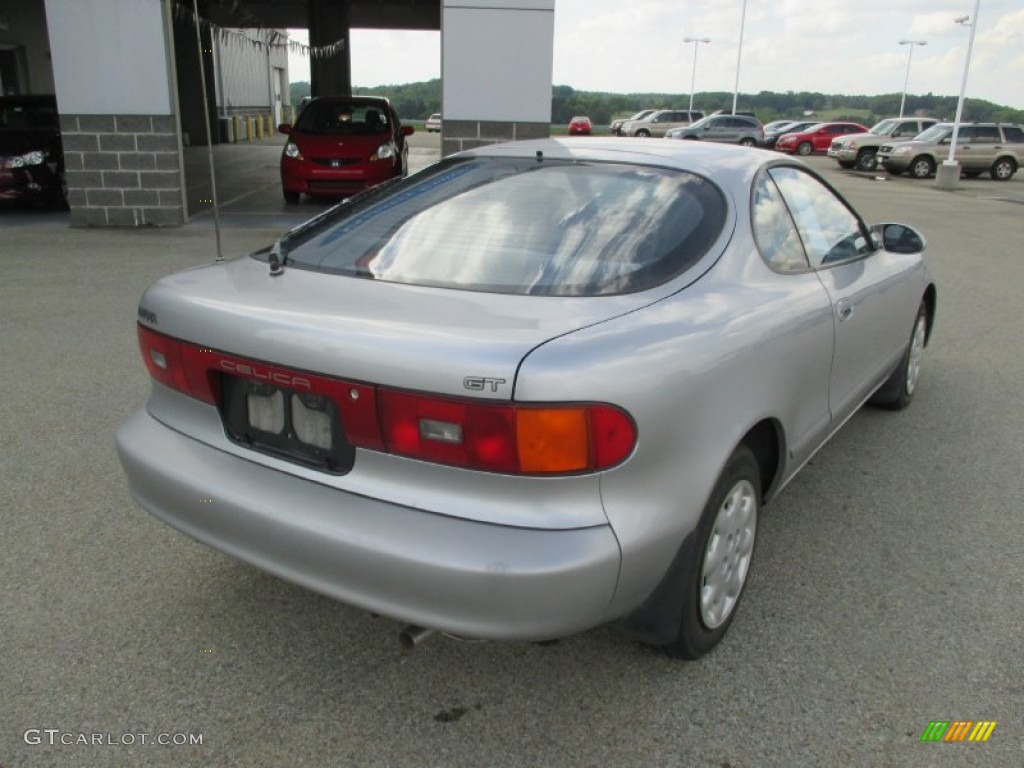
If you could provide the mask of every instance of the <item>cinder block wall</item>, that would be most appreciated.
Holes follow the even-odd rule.
[[[62,115],[60,119],[68,185],[68,193],[72,226],[174,226],[184,222],[178,131],[175,117],[167,115]]]

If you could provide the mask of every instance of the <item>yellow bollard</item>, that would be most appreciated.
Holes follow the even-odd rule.
[[[254,127],[253,123],[253,119],[251,115],[245,116],[247,128],[247,139],[250,144],[253,140]]]
[[[240,121],[238,116],[232,116],[232,134],[231,139],[232,143],[236,143],[239,141],[240,125]]]

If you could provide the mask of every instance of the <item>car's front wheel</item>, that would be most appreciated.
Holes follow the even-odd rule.
[[[923,155],[914,159],[910,166],[911,175],[915,178],[920,179],[924,179],[932,176],[935,172],[935,162],[929,157]]]
[[[677,636],[663,647],[668,655],[679,658],[696,659],[708,652],[723,639],[733,619],[748,576],[755,545],[760,504],[760,471],[754,455],[746,445],[740,445],[729,458],[711,493],[695,533],[694,544],[682,584],[680,627]]]
[[[650,131],[646,129],[640,129],[634,134],[638,137],[650,137]]]
[[[1011,158],[1006,157],[997,159],[990,169],[990,174],[992,179],[1000,181],[1008,181],[1013,177],[1017,170],[1017,163]]]
[[[877,166],[876,151],[864,149],[859,152],[856,158],[856,166],[859,170],[868,171],[874,170]]]
[[[921,365],[928,334],[928,316],[926,303],[922,302],[917,313],[909,341],[899,364],[889,378],[870,399],[870,404],[893,410],[901,410],[909,405],[918,387]]]
[[[749,137],[744,137],[746,138],[741,139],[739,143],[743,146],[748,147],[753,147],[757,145],[757,141],[753,138]]]

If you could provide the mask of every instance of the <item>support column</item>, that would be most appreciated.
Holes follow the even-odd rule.
[[[461,150],[503,141],[546,137],[550,135],[555,0],[442,0],[442,155],[448,155]]]
[[[333,56],[322,58],[310,58],[311,82],[311,95],[315,97],[334,95],[348,96],[352,94],[349,20],[347,3],[339,3],[328,0],[309,0],[309,40],[311,46],[324,46],[329,45],[340,39],[344,40],[344,49]]]
[[[180,132],[174,110],[173,74],[169,50],[169,10],[164,0],[45,0],[55,85],[62,135],[72,226],[112,226],[179,225],[184,222],[183,181]]]

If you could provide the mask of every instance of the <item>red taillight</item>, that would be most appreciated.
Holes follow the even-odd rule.
[[[225,374],[325,396],[335,402],[347,440],[354,446],[457,467],[514,474],[552,475],[590,472],[610,468],[627,458],[636,444],[636,429],[630,417],[619,408],[601,403],[527,405],[428,395],[398,391],[255,362],[171,338],[138,325],[138,337],[142,356],[151,376],[164,385],[209,404],[220,405],[220,377]]]
[[[138,339],[143,360],[151,376],[164,385],[210,404],[216,404],[219,397],[216,379],[210,375],[204,355],[210,351],[155,332],[139,324],[138,329]]]
[[[454,398],[446,398],[381,389],[378,393],[378,405],[385,446],[389,452],[414,458],[468,468],[516,474],[570,474],[606,469],[624,460],[633,449],[637,435],[632,420],[620,409],[604,404],[538,405],[502,404]]]

